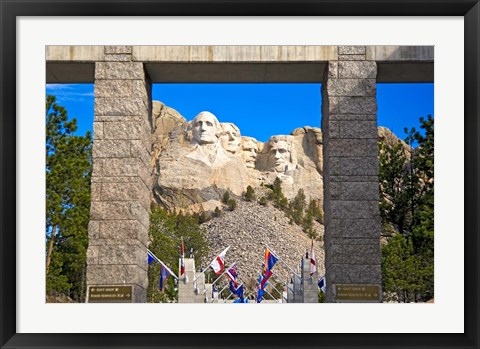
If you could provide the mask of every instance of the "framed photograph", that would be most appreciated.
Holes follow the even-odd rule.
[[[150,3],[65,1],[24,3],[2,2],[1,74],[2,188],[0,348],[53,347],[310,347],[439,347],[478,348],[478,283],[477,192],[479,91],[478,68],[480,6],[477,1],[421,2],[382,1],[376,4],[320,1],[279,3],[191,2],[159,1]],[[342,159],[375,158],[377,153],[377,83],[435,81],[435,174],[435,215],[429,224],[435,224],[435,275],[428,291],[406,293],[381,290],[380,251],[368,232],[378,228],[357,225],[358,221],[380,224],[369,216],[369,201],[376,206],[378,183],[368,186],[372,170],[363,163],[352,170]],[[275,263],[295,263],[282,256],[300,253],[302,262],[278,276],[293,280],[277,296],[271,287],[262,305],[187,304],[220,300],[219,294],[189,296],[193,285],[213,288],[211,271],[198,279],[193,262],[205,263],[195,234],[181,239],[182,259],[175,253],[164,262],[157,257],[169,242],[150,240],[148,252],[157,269],[149,269],[143,254],[149,223],[148,178],[137,165],[135,175],[118,182],[116,157],[126,166],[130,164],[122,152],[124,143],[128,143],[127,153],[152,166],[155,203],[173,207],[181,200],[204,223],[245,208],[262,191],[264,200],[251,205],[271,206],[274,217],[264,223],[297,225],[311,249],[278,251],[275,239],[260,237],[266,249],[262,275],[266,280]],[[52,260],[48,242],[53,230],[47,214],[47,240],[43,234],[49,192],[45,177],[45,125],[41,116],[45,99],[45,84],[83,83],[95,80],[95,106],[92,187],[87,258],[86,287],[69,294],[78,304],[56,304],[55,292],[45,295],[45,290],[63,288],[64,278],[45,279],[45,267],[61,268],[63,264]],[[156,83],[213,82],[231,83],[296,82],[322,83],[322,108],[317,125],[262,135],[253,134],[239,119],[225,119],[220,108],[190,115],[172,127],[161,117],[176,115],[166,102],[169,90],[152,87]],[[317,220],[328,219],[326,231],[328,250],[323,257],[323,234],[316,236],[315,224],[302,216],[296,223],[295,202],[304,193],[313,208],[324,206]],[[237,297],[243,302],[258,303],[259,289],[240,277],[245,296],[238,285],[222,296],[221,304]],[[133,136],[142,130],[143,122],[152,122],[154,138],[152,149]],[[311,193],[324,191],[305,182],[306,178],[327,178],[329,198],[311,197]],[[213,246],[218,253],[207,268],[224,269],[226,243]],[[125,234],[127,253],[121,243],[104,245],[105,234]],[[134,65],[117,70],[132,57],[145,63],[146,77]],[[341,220],[344,235],[332,236],[338,212],[347,213]],[[98,198],[130,202],[124,210],[113,208]],[[324,261],[348,268],[332,267],[320,286]],[[187,181],[192,178],[217,191],[203,192]],[[118,260],[119,269],[104,270],[102,259]],[[277,65],[255,65],[256,53],[264,60],[273,57]],[[135,116],[127,122],[111,122],[118,113]],[[138,266],[123,267],[122,257],[130,255]],[[218,66],[208,68],[201,58],[221,60]],[[93,91],[75,91],[90,101],[93,110]],[[322,298],[327,304],[274,305],[268,303],[315,303]],[[425,142],[425,138],[410,132],[411,141]],[[266,131],[275,121],[265,122],[256,128]],[[168,69],[155,65],[158,60],[169,61]],[[280,191],[286,202],[267,193]],[[246,99],[240,106],[247,111],[253,108]],[[229,95],[213,91],[226,103]],[[114,222],[117,213],[129,221]],[[233,247],[230,254],[249,253]],[[277,102],[288,100],[277,91]],[[47,100],[47,113],[56,102]],[[122,89],[135,93],[130,100]],[[187,97],[194,104],[196,91]],[[395,231],[403,227],[392,221]],[[235,269],[228,278],[236,280]]]

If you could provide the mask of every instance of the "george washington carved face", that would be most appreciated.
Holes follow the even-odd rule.
[[[192,136],[194,141],[199,144],[212,144],[218,142],[218,135],[221,130],[218,120],[215,115],[209,112],[203,111],[196,116],[192,122]]]

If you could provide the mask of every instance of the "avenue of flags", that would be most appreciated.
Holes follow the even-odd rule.
[[[194,291],[198,292],[196,281],[203,274],[211,267],[217,277],[215,281],[203,290],[204,295],[211,287],[211,303],[228,287],[231,295],[223,301],[225,302],[232,296],[238,297],[233,303],[247,303],[248,301],[244,293],[244,285],[238,283],[238,274],[236,261],[231,264],[227,269],[225,266],[225,256],[230,247],[229,245],[215,257],[205,269],[201,267],[200,272],[193,280]],[[257,282],[255,298],[257,303],[261,303],[266,293],[275,299],[267,289],[270,284],[270,290],[273,289],[283,296],[283,292],[278,290],[274,285],[269,283],[270,278],[275,274],[272,269],[280,260],[296,277],[300,277],[296,272],[271,249],[268,245],[264,244],[265,245],[263,261],[261,268],[261,273],[258,277]],[[149,250],[147,250],[148,265],[154,262],[160,264],[159,289],[163,291],[167,278],[171,275],[177,280],[180,279],[162,261]],[[306,261],[309,262],[309,269],[310,279],[317,271],[314,247],[312,238],[309,259],[308,248],[306,254]],[[185,273],[185,248],[183,238],[181,238],[179,276],[184,278],[184,282],[188,282]],[[218,291],[215,284],[220,280],[223,275],[227,275],[228,283],[222,290]],[[326,291],[325,275],[318,280],[318,287],[324,294]],[[194,257],[192,247],[190,250],[190,258]],[[302,259],[302,271],[303,269],[303,257]],[[283,286],[288,285],[284,281]]]

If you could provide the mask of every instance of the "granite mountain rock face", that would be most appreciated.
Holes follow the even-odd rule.
[[[152,137],[153,147],[152,165],[155,173],[154,186],[154,196],[156,203],[169,209],[181,209],[192,212],[213,211],[220,203],[223,193],[227,190],[240,197],[249,185],[257,189],[263,184],[271,184],[277,177],[281,179],[283,192],[288,199],[294,198],[299,189],[303,189],[308,200],[315,199],[322,206],[323,200],[322,160],[322,137],[320,128],[306,127],[294,130],[291,135],[272,136],[265,144],[251,137],[242,136],[239,128],[231,123],[222,123],[210,112],[200,112],[195,119],[188,122],[176,111],[155,100],[153,106],[153,133]]]

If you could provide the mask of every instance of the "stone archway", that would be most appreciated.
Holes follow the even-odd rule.
[[[380,219],[378,207],[378,175],[376,114],[377,108],[375,82],[433,82],[433,47],[381,46],[48,46],[47,51],[47,83],[95,83],[94,134],[91,219],[89,229],[89,246],[87,254],[87,286],[107,285],[132,286],[132,302],[145,302],[147,282],[147,253],[149,210],[152,183],[150,166],[151,84],[157,82],[322,82],[322,129],[324,133],[324,195],[327,302],[356,301],[381,301],[380,234]]]

